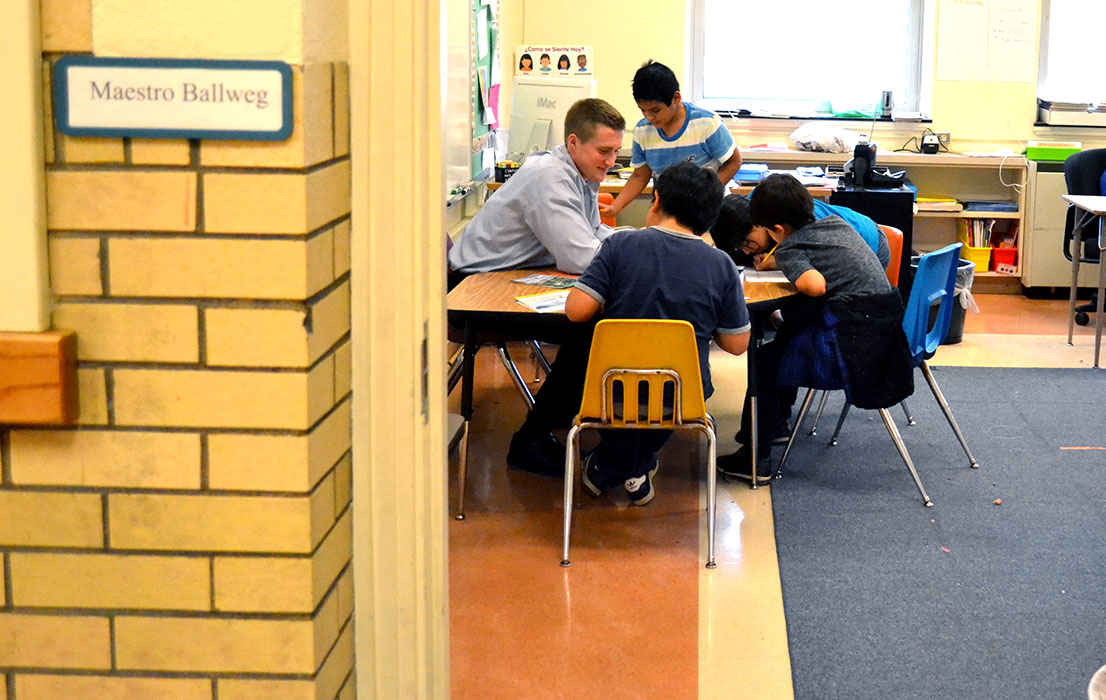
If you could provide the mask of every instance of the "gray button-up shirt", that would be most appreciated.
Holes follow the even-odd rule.
[[[562,144],[552,151],[530,155],[520,169],[491,196],[459,237],[449,254],[450,269],[468,273],[553,265],[562,271],[578,275],[587,267],[600,243],[612,233],[612,229],[601,223],[597,201],[599,183],[585,180]]]

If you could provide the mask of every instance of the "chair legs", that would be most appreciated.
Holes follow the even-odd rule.
[[[878,409],[881,417],[903,461],[907,467],[922,497],[926,507],[932,507],[933,503],[927,494],[903,442],[900,434],[888,410],[884,409]]]
[[[820,420],[828,398],[828,390],[823,390],[821,398],[811,427],[807,435],[813,436],[817,435],[817,427]]]
[[[570,566],[569,552],[575,478],[575,465],[579,449],[579,438],[580,426],[576,424],[569,430],[566,440],[565,469],[563,499],[563,544],[561,566],[566,567]]]
[[[708,443],[708,461],[707,468],[708,490],[708,552],[706,568],[711,569],[716,568],[714,545],[715,545],[716,518],[717,474],[716,431],[712,420],[710,427],[701,429],[706,435]]]
[[[527,405],[528,410],[534,406],[534,398],[528,386],[521,376],[508,351],[506,343],[497,343],[497,349],[501,362],[511,378]]]
[[[466,420],[463,424],[460,442],[459,464],[458,471],[458,509],[455,519],[460,520],[465,520],[464,509],[465,490],[466,484],[469,430],[470,422]]]
[[[541,370],[548,376],[551,371],[551,366],[542,349],[540,342],[536,340],[530,340],[528,343]],[[539,378],[536,374],[535,381]]]
[[[800,408],[798,415],[793,424],[792,430],[787,443],[779,465],[776,471],[776,478],[780,478],[784,467],[791,451],[797,434],[813,399],[815,389],[808,389]]]
[[[939,388],[927,363],[923,360],[920,366],[928,384],[947,420],[953,430],[968,458],[972,468],[978,468],[979,464],[973,456],[963,435],[954,417],[948,404]]]
[[[923,499],[925,506],[929,507],[933,504],[922,484],[896,425],[887,409],[879,409],[880,415],[903,461],[907,467]],[[794,443],[799,427],[811,405],[815,389],[809,389],[803,401],[783,455],[777,473],[777,477],[781,475]],[[830,444],[834,445],[850,406],[847,402],[843,408]],[[966,444],[962,442],[966,449]]]
[[[906,417],[907,423],[910,426],[915,426],[916,422],[913,417],[904,398],[900,403]]]
[[[847,400],[844,404],[834,431],[831,437],[829,444],[831,446],[836,446],[838,443],[837,439],[839,435],[845,420],[851,407]]]
[[[570,540],[576,479],[576,466],[580,453],[579,442],[580,424],[574,424],[568,433],[566,440],[565,471],[563,495],[563,534],[561,567],[571,567],[570,552]],[[715,550],[716,514],[717,508],[717,442],[713,421],[708,418],[709,426],[697,424],[683,426],[695,429],[705,434],[708,442],[707,486],[708,540],[706,569],[716,569]]]

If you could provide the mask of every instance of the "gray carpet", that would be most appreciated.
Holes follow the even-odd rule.
[[[876,411],[852,410],[837,447],[826,447],[843,399],[840,391],[832,393],[817,437],[800,434],[783,478],[771,486],[796,699],[801,700],[931,698],[971,699],[1085,698],[1089,679],[1106,661],[1106,450],[1060,450],[1064,447],[1106,446],[1106,370],[937,368],[933,371],[981,467],[973,471],[919,372],[915,394],[908,402],[919,424],[910,428],[899,408],[891,410],[935,507],[925,508]]]

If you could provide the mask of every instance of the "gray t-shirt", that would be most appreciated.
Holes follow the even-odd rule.
[[[842,295],[859,296],[889,292],[891,288],[882,265],[873,251],[855,229],[838,216],[828,216],[798,229],[780,242],[774,253],[779,268],[793,284],[806,270],[815,269],[826,279],[826,301]]]

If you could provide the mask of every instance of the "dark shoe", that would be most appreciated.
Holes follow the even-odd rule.
[[[512,438],[507,456],[508,466],[513,469],[548,476],[563,476],[565,467],[565,447],[558,442],[551,433],[544,433],[536,437],[516,432]]]
[[[717,457],[717,467],[719,472],[726,476],[751,481],[749,452],[745,446],[741,446],[736,453]],[[757,485],[768,483],[772,477],[768,457],[762,457],[757,459]]]
[[[775,436],[771,442],[772,445],[786,445],[790,437],[792,429],[791,423],[786,419],[781,419],[777,422],[777,426],[775,432]]]
[[[585,454],[581,476],[582,484],[593,496],[598,497],[604,494],[605,488],[605,483],[597,463],[596,452],[593,450]]]
[[[659,463],[655,459],[653,468],[643,476],[627,479],[624,483],[624,487],[633,505],[644,506],[653,500],[655,493],[653,486],[653,479],[659,467]]]

